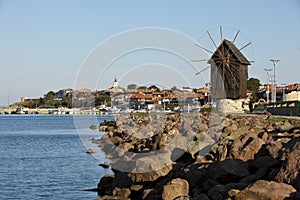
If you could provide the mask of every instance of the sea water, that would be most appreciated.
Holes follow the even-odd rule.
[[[97,159],[91,155],[86,154],[87,143],[82,142],[85,137],[87,141],[91,138],[100,138],[102,133],[88,128],[93,123],[99,123],[108,117],[53,115],[0,115],[0,199],[95,199],[99,197],[96,192],[84,191],[88,189],[96,188],[99,180],[104,174],[111,173],[109,169],[104,169],[98,166],[99,163],[105,161],[105,156],[100,150],[100,160],[98,155]],[[97,147],[89,142],[92,148],[97,148]]]

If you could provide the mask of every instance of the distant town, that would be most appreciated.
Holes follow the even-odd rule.
[[[21,101],[14,103],[7,108],[0,110],[0,114],[106,114],[110,112],[128,111],[133,110],[178,111],[198,109],[202,106],[211,103],[211,95],[209,87],[195,88],[185,87],[179,88],[175,87],[168,89],[161,89],[154,85],[149,87],[130,84],[125,88],[120,86],[116,78],[113,82],[112,87],[102,90],[91,91],[90,89],[85,88],[77,90],[71,89],[62,89],[56,92],[50,91],[42,97],[33,99],[25,97],[21,97]],[[272,84],[261,85],[259,80],[251,77],[247,82],[247,96],[244,103],[248,105],[251,98],[257,104],[267,104],[271,102],[271,91],[273,91]],[[276,88],[276,102],[300,101],[300,84],[296,83],[277,87]]]

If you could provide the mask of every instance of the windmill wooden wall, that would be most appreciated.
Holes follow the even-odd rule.
[[[239,50],[232,42],[224,39],[220,45],[209,60],[209,64],[211,65],[211,92],[212,98],[216,98],[219,99],[223,98],[232,99],[236,99],[245,98],[246,94],[248,74],[248,66],[250,63],[243,55]]]

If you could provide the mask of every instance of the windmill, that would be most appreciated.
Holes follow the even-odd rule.
[[[212,98],[219,99],[225,98],[230,99],[237,99],[246,98],[246,94],[248,74],[248,67],[252,61],[248,61],[245,57],[240,51],[245,48],[251,44],[251,41],[238,50],[234,43],[238,36],[241,31],[237,31],[232,41],[223,38],[222,31],[222,27],[219,29],[221,42],[219,46],[217,46],[211,35],[209,31],[207,33],[216,50],[213,52],[203,47],[198,44],[194,44],[212,55],[210,58],[205,60],[191,60],[194,62],[200,62],[205,61],[210,65],[197,73],[196,75],[200,74],[207,69],[210,68],[211,88],[211,94]]]

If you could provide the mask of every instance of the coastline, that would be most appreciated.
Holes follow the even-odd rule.
[[[172,199],[176,198],[187,199],[243,199],[247,198],[258,199],[299,199],[300,181],[297,177],[300,167],[298,163],[300,151],[300,119],[276,117],[269,115],[229,115],[225,117],[219,137],[213,145],[211,149],[204,154],[198,153],[204,149],[203,144],[211,128],[209,124],[211,117],[209,113],[203,112],[200,117],[200,121],[195,124],[186,121],[186,125],[192,128],[194,137],[190,143],[187,150],[178,158],[162,168],[144,173],[133,173],[139,166],[135,163],[133,172],[119,170],[120,161],[128,164],[136,161],[121,158],[111,149],[116,148],[126,151],[137,152],[154,151],[168,144],[163,144],[161,138],[166,136],[170,136],[176,126],[161,134],[158,143],[162,146],[153,148],[155,141],[147,147],[142,145],[137,148],[138,144],[142,144],[141,140],[131,137],[121,130],[114,121],[106,121],[100,124],[100,129],[106,132],[101,140],[94,140],[111,159],[111,167],[114,174],[108,174],[102,177],[98,185],[98,192],[102,199]],[[148,159],[150,163],[160,162],[161,160]],[[156,137],[151,136],[145,139],[151,141]]]

